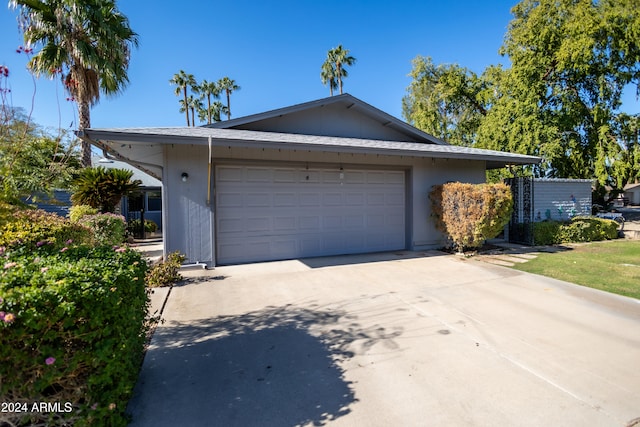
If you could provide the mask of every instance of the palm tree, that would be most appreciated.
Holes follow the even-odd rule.
[[[329,50],[327,56],[327,60],[335,65],[335,76],[338,80],[339,91],[341,95],[343,92],[343,87],[342,78],[349,76],[344,66],[351,66],[356,62],[356,58],[349,55],[349,50],[343,48],[341,44],[339,46],[333,49]]]
[[[187,99],[187,106],[191,113],[191,126],[195,126],[195,110],[199,111],[204,108],[203,107],[201,98],[197,97],[193,95],[189,95]]]
[[[230,105],[230,94],[234,91],[242,89],[236,85],[235,81],[226,76],[221,79],[217,82],[221,91],[225,91],[227,99],[227,104],[226,108],[227,118],[229,120],[231,116]]]
[[[227,107],[219,101],[215,101],[207,108],[201,108],[198,112],[200,121],[207,121],[209,125],[214,122],[218,122],[221,121],[221,114],[227,114]]]
[[[71,199],[74,204],[87,205],[97,209],[101,212],[114,212],[116,206],[122,197],[140,189],[141,180],[131,180],[134,172],[123,169],[107,169],[103,167],[89,167],[83,169],[73,183],[74,190]]]
[[[194,76],[191,74],[187,74],[184,70],[180,70],[179,72],[174,75],[172,79],[169,80],[169,84],[176,85],[175,92],[176,97],[183,93],[183,102],[181,102],[183,108],[180,109],[180,112],[185,112],[186,116],[187,126],[190,126],[189,108],[184,108],[185,105],[188,105],[187,96],[187,88],[196,86],[196,82]]]
[[[323,84],[328,84],[330,91],[330,96],[333,96],[333,91],[338,88],[336,77],[336,72],[334,66],[334,64],[327,59],[322,65],[320,77]]]
[[[200,120],[206,120],[208,124],[212,124],[214,116],[215,108],[212,108],[212,98],[216,99],[220,98],[221,89],[217,82],[208,82],[207,80],[203,80],[199,86],[199,90],[203,97],[206,97],[207,101],[207,109],[202,111],[206,113],[204,116],[200,116]],[[220,120],[219,117],[220,112],[218,107],[218,121]]]
[[[78,106],[79,130],[90,128],[90,107],[98,102],[101,94],[112,95],[120,93],[129,82],[127,73],[131,47],[137,47],[138,43],[137,34],[130,28],[128,18],[118,11],[114,0],[78,0],[71,2],[63,0],[12,0],[9,4],[19,9],[21,26],[25,42],[29,46],[41,46],[40,50],[32,57],[28,64],[29,69],[37,76],[44,75],[53,77],[60,74],[67,90]],[[82,144],[82,162],[84,166],[91,166],[91,146],[83,139]]]

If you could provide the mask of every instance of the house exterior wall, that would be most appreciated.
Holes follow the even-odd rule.
[[[249,124],[236,126],[235,129],[276,132],[297,133],[311,135],[334,136],[369,139],[399,141],[414,141],[406,135],[384,126],[382,123],[356,111],[346,109],[344,105],[332,104],[320,108],[292,113],[284,116],[253,122]]]
[[[163,188],[163,216],[165,247],[165,257],[168,253],[179,251],[187,256],[186,263],[205,263],[213,266],[214,255],[212,213],[212,203],[207,204],[207,170],[208,147],[198,146],[178,146],[166,145],[164,149]],[[188,180],[184,183],[181,177],[182,173],[188,173]]]
[[[574,216],[581,215],[591,215],[592,198],[591,189],[592,181],[588,180],[558,179],[534,179],[534,221],[542,221],[547,219],[556,220],[567,220]]]
[[[383,156],[362,154],[313,152],[295,150],[266,150],[251,148],[223,147],[213,147],[213,166],[228,164],[260,164],[276,166],[307,165],[311,168],[330,168],[334,167],[403,170],[406,174],[406,249],[419,250],[441,247],[445,237],[436,229],[430,216],[431,210],[428,195],[433,185],[454,181],[481,183],[485,181],[485,161],[420,158],[401,156]],[[207,195],[208,147],[198,146],[175,146],[167,145],[165,149],[164,186],[163,202],[166,244],[164,249],[169,253],[177,250],[187,255],[189,262],[204,262],[211,266],[215,265],[214,194],[215,190],[214,173],[212,168],[210,202],[207,206]],[[189,177],[186,183],[181,180],[182,173],[188,173]]]

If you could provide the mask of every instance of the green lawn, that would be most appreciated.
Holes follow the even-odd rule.
[[[554,253],[542,253],[537,258],[522,264],[518,264],[514,267],[519,270],[538,274],[622,295],[640,299],[640,241],[617,240],[577,245],[571,250]]]

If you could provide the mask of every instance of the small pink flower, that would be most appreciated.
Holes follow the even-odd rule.
[[[8,269],[13,267],[17,265],[17,263],[15,262],[9,262],[4,264],[4,269]]]
[[[11,313],[7,313],[4,317],[4,319],[3,319],[5,323],[12,323],[15,319],[15,315]]]
[[[98,406],[98,403],[94,403],[91,407],[92,410],[96,410]]]
[[[70,245],[73,241],[72,239],[68,239],[66,242],[66,245]]]
[[[126,248],[122,247],[124,248],[119,248],[115,250],[115,252],[122,253],[126,252]]]
[[[48,271],[49,268],[47,267],[42,267],[40,271],[42,272],[40,273],[46,273],[44,272]]]
[[[65,252],[69,249],[68,247],[64,247],[59,251],[61,252]]]
[[[36,243],[36,247],[38,247],[38,248],[48,243],[47,241],[39,241]]]
[[[7,314],[3,311],[0,311],[0,321],[3,321],[6,315]]]
[[[56,359],[53,357],[49,357],[45,359],[46,366],[47,365],[51,365],[55,363]]]

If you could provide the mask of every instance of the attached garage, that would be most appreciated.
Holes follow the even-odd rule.
[[[336,169],[221,165],[216,167],[216,207],[216,257],[219,264],[240,263],[245,262],[404,249],[406,245],[405,170]]]
[[[164,254],[178,251],[186,255],[186,262],[214,267],[218,265],[319,256],[402,250],[421,250],[443,246],[444,236],[433,223],[428,195],[433,186],[451,181],[484,183],[486,170],[512,165],[539,163],[537,157],[450,145],[348,94],[344,94],[200,127],[174,127],[111,129],[85,129],[80,137],[116,157],[140,168],[162,181]]]

